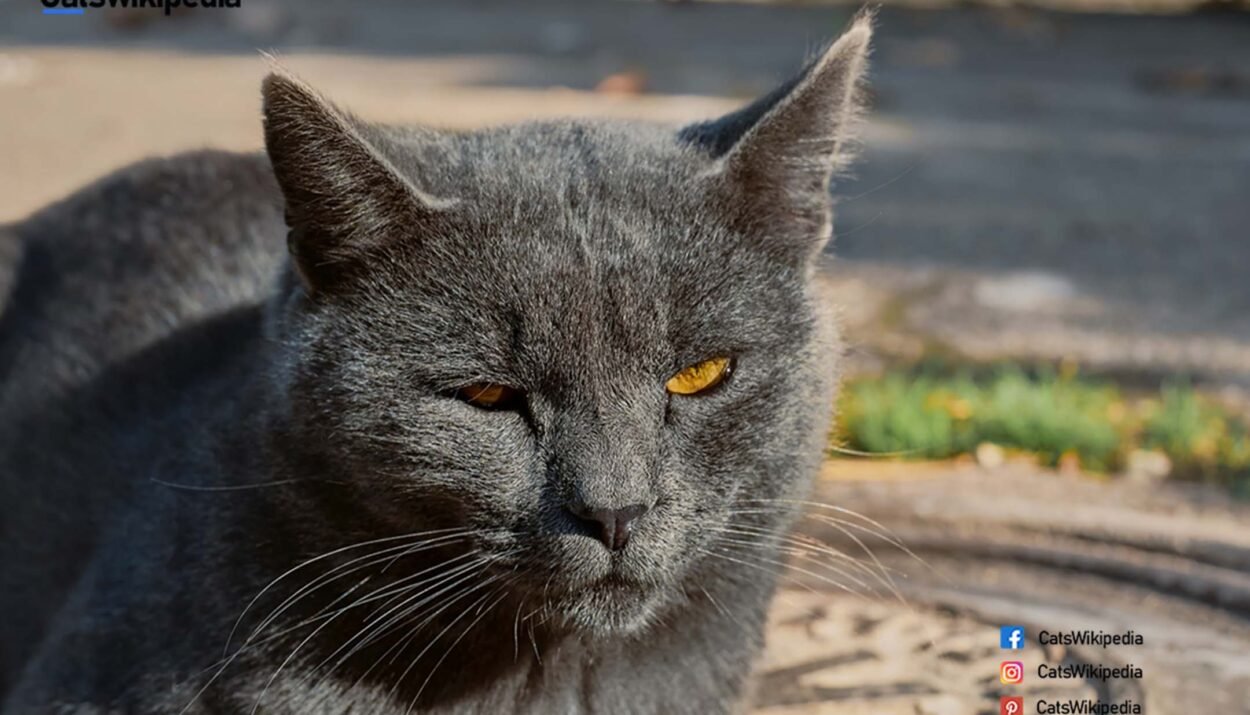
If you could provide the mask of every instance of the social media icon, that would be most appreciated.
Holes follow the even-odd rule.
[[[1018,661],[1003,661],[1000,666],[1000,682],[1004,684],[1018,684],[1024,681],[1024,666],[1022,662]]]
[[[1023,697],[1002,697],[1000,700],[1000,715],[1023,715],[1024,709]]]
[[[1022,626],[1014,626],[1010,625],[1000,627],[1000,648],[1008,650],[1018,650],[1024,648],[1025,630]]]

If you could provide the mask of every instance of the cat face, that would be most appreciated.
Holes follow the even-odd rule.
[[[292,428],[317,462],[352,484],[344,502],[382,535],[432,528],[464,529],[463,547],[481,555],[492,572],[568,626],[602,632],[638,631],[684,598],[696,573],[725,553],[719,537],[765,540],[788,524],[790,509],[760,506],[801,496],[821,453],[833,389],[834,336],[809,283],[812,261],[829,235],[828,181],[842,154],[868,37],[866,25],[852,31],[790,83],[735,115],[680,130],[626,124],[566,122],[525,125],[459,134],[371,126],[339,111],[287,76],[266,80],[267,147],[287,199],[293,262],[300,278],[275,320],[288,357],[280,373],[291,404]]]

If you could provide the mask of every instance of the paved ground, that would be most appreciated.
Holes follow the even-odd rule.
[[[758,712],[774,715],[963,715],[995,712],[1001,695],[1024,695],[1029,713],[1038,700],[1090,699],[1139,704],[1146,715],[1182,715],[1186,713],[1250,713],[1250,506],[1229,506],[1218,494],[1197,489],[1158,488],[1061,476],[1018,463],[988,472],[974,466],[831,463],[815,498],[837,508],[814,508],[799,532],[838,548],[842,557],[805,549],[792,559],[791,587],[776,604],[769,654],[763,665]],[[1082,629],[1141,633],[1144,644],[1120,648],[1041,646],[1038,633]],[[1145,676],[1139,680],[1040,680],[1036,671],[1041,664],[1138,665]],[[998,649],[998,627],[1005,624],[1024,625],[1030,637],[1025,650],[1008,654]],[[1006,687],[996,677],[1002,659],[1025,663],[1025,683]],[[888,589],[874,574],[886,574],[892,583]],[[907,554],[886,538],[911,549]]]

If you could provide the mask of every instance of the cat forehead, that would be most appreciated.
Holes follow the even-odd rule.
[[[450,135],[415,135],[402,143],[407,150],[394,164],[420,191],[451,203],[452,234],[441,237],[449,248],[477,255],[481,261],[506,261],[509,270],[531,274],[575,273],[590,268],[628,267],[636,271],[680,263],[685,254],[699,251],[699,242],[690,240],[694,231],[709,235],[717,222],[716,210],[700,188],[710,160],[682,143],[671,128],[611,122],[559,121],[511,126]]]
[[[520,198],[538,203],[568,201],[591,197],[602,201],[625,200],[647,196],[670,197],[669,186],[690,184],[709,166],[709,159],[680,140],[676,127],[613,121],[563,120],[526,123],[453,134],[435,135],[413,132],[404,143],[410,148],[400,167],[423,190],[454,195],[458,200],[502,200]]]
[[[558,121],[451,134],[416,134],[401,140],[405,153],[392,163],[423,192],[451,202],[448,221],[437,235],[415,235],[405,241],[404,260],[378,268],[397,288],[384,294],[401,297],[408,324],[437,344],[472,345],[501,365],[515,348],[546,364],[564,364],[578,371],[588,355],[658,355],[671,348],[721,346],[766,339],[801,303],[802,281],[789,265],[742,238],[717,201],[714,157],[683,142],[674,128],[611,122]],[[395,307],[382,301],[376,304],[386,313]]]
[[[463,135],[465,150],[472,159],[493,154],[506,162],[511,159],[592,168],[629,168],[631,164],[644,164],[651,161],[684,162],[692,160],[695,154],[679,139],[677,128],[659,124],[606,120],[563,119],[553,121],[531,122],[487,129]],[[603,166],[605,161],[612,161],[612,166]],[[513,150],[500,152],[500,148]]]

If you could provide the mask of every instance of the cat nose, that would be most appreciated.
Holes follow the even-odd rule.
[[[616,509],[598,509],[590,507],[578,500],[573,500],[566,507],[569,512],[588,526],[610,551],[620,551],[627,544],[636,520],[649,510],[648,506],[641,504],[635,504]]]

